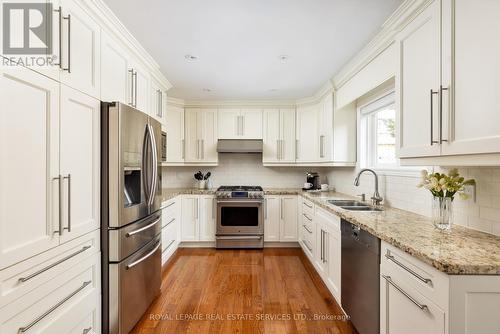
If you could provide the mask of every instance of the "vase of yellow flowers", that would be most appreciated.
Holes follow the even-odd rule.
[[[467,180],[460,176],[457,169],[451,169],[447,174],[438,172],[429,174],[426,170],[422,170],[422,179],[418,186],[428,189],[433,194],[432,211],[432,219],[435,226],[441,230],[450,230],[453,222],[453,201],[457,193],[461,199],[466,199],[469,197],[465,192],[465,186],[470,185],[475,185],[475,180],[471,179]]]

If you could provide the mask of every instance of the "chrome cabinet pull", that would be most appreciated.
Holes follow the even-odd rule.
[[[61,68],[62,70],[67,71],[69,72],[67,73],[71,73],[71,14],[67,14],[69,15],[66,17],[63,16],[62,18],[66,20],[68,20],[68,67],[66,68]],[[61,63],[62,65],[62,60]]]
[[[303,216],[310,221],[312,221],[312,217],[311,219],[307,214],[303,213]]]
[[[284,216],[284,212],[283,214],[284,209],[283,202],[283,198],[281,198],[280,201],[280,216],[283,221],[284,217],[283,219]]]
[[[134,107],[137,108],[137,81],[138,83],[137,75],[137,71],[135,71],[133,75],[134,77],[134,84],[135,82],[134,87],[135,85],[134,94]]]
[[[326,263],[327,263],[327,245],[327,232],[325,231],[323,231],[323,247],[324,249],[323,254],[324,252],[323,258],[323,262]]]
[[[215,198],[213,198],[212,201],[212,219],[215,219],[216,203]]]
[[[59,229],[57,231],[53,231],[53,233],[58,233],[60,237],[62,234],[63,229],[62,222],[62,213],[63,215],[62,208],[62,202],[61,204],[62,199],[62,195],[63,191],[62,186],[63,188],[62,179],[62,175],[58,175],[58,176],[53,178],[53,180],[58,180],[58,192],[59,200],[58,198],[59,203],[58,212],[58,225]]]
[[[320,135],[320,158],[324,158],[324,135]]]
[[[305,244],[309,251],[312,251],[312,246],[311,248],[307,240],[302,240],[304,244]]]
[[[166,206],[162,208],[165,209],[174,205],[176,202],[173,202],[169,204]]]
[[[181,149],[182,151],[181,155],[182,159],[185,159],[185,141],[183,138],[181,141],[181,147],[182,145]]]
[[[308,208],[312,209],[312,205],[307,204],[307,202],[303,202],[303,204],[307,206]]]
[[[432,280],[428,278],[426,278],[417,273],[410,268],[405,265],[399,261],[393,256],[391,254],[390,250],[387,250],[387,252],[385,255],[386,258],[405,270],[414,276],[421,281],[427,284],[428,284],[432,283]]]
[[[130,101],[129,105],[134,106],[134,101],[133,103],[134,95],[134,71],[133,69],[129,69],[128,72],[131,74],[130,79],[131,77],[130,86]]]
[[[388,283],[410,300],[410,301],[418,307],[423,311],[429,311],[428,306],[424,304],[419,303],[419,302],[406,292],[394,282],[390,276],[388,276],[382,275],[382,276],[386,281]]]
[[[202,159],[206,158],[205,157],[204,146],[204,139],[202,139],[201,142],[201,149]]]
[[[312,232],[304,223],[303,225],[304,229],[311,234],[312,234]]]
[[[41,269],[33,273],[28,276],[19,278],[17,282],[23,283],[35,277],[52,268],[62,263],[92,247],[89,245],[85,246],[81,249],[57,261],[53,263],[48,266]]]
[[[175,221],[176,219],[177,218],[172,218],[165,226],[165,227],[169,225]]]
[[[320,247],[321,245],[320,256],[322,263],[323,261],[323,230],[320,230],[321,234],[320,239]]]
[[[92,327],[87,327],[89,328],[85,328],[82,333],[83,334],[87,334],[91,332],[92,331]]]
[[[59,66],[59,67],[62,71],[62,8],[60,5],[57,9],[53,11],[58,12],[59,34],[59,46],[58,44],[59,52],[59,62],[53,65]]]
[[[68,223],[68,227],[63,229],[66,230],[69,232],[71,232],[71,174],[69,174],[66,176],[62,178],[68,180],[68,189],[67,187],[68,192],[67,197],[68,195],[68,200],[67,204],[68,208],[67,207]]]
[[[439,122],[440,128],[439,143],[441,144],[444,142],[448,142],[448,140],[447,139],[443,139],[442,132],[443,134],[443,91],[447,91],[449,89],[445,87],[444,88],[441,84],[440,87],[439,95],[440,111],[440,115]]]
[[[434,94],[438,94],[439,93],[432,90],[434,89],[431,89],[430,92],[430,116],[431,138],[430,142],[431,146],[440,142],[436,141],[434,141],[433,134],[433,126],[434,122],[433,117],[433,98]]]
[[[265,217],[263,218],[267,219],[268,214],[267,213],[267,199],[268,198],[264,199],[264,215]]]
[[[159,222],[161,221],[161,217],[153,222],[141,228],[134,230],[130,232],[126,233],[126,237],[130,237],[141,232],[146,230],[154,226]]]
[[[300,140],[296,139],[295,148],[295,158],[298,159],[299,159],[299,141]]]
[[[262,236],[217,236],[216,238],[220,240],[261,240],[262,238]]]
[[[137,260],[127,265],[126,268],[127,270],[132,268],[140,263],[144,261],[155,253],[161,245],[161,242],[157,242],[159,243],[154,247],[155,248],[144,256]]]
[[[18,333],[24,333],[26,332],[38,323],[55,310],[63,304],[81,291],[90,284],[91,284],[91,281],[85,281],[79,288],[74,291],[69,295],[60,301],[55,305],[51,307],[51,308],[27,325],[19,328]]]

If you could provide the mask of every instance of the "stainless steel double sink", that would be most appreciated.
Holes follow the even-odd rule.
[[[327,200],[328,203],[349,211],[353,211],[374,212],[378,212],[382,211],[382,209],[373,207],[365,203],[359,201],[351,200]]]

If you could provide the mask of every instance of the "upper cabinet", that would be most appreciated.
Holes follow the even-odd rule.
[[[166,125],[167,145],[166,164],[180,164],[184,163],[185,151],[184,128],[184,108],[182,107],[171,104],[168,104],[166,112]]]
[[[262,109],[219,109],[218,113],[219,125],[219,130],[218,139],[262,139]]]
[[[192,164],[205,164],[215,165],[218,163],[217,142],[217,109],[187,108],[185,111],[185,155],[184,162]]]
[[[150,94],[150,115],[165,126],[166,126],[166,89],[162,86],[160,82],[154,78],[151,79]]]
[[[128,87],[131,81],[131,75],[129,71],[130,65],[130,61],[124,46],[109,35],[103,31],[101,41],[101,99],[106,102],[117,101],[128,104],[133,102],[130,100]]]
[[[296,155],[295,124],[295,109],[266,109],[263,113],[264,118],[263,127],[263,163],[266,165],[287,163],[285,164],[295,163]]]
[[[319,113],[318,105],[310,105],[308,106],[301,106],[297,108],[296,139],[297,150],[296,159],[297,163],[313,163],[319,161],[319,131],[318,127],[319,123],[318,119]]]
[[[493,156],[483,156],[479,158],[476,154],[500,153],[500,114],[496,89],[500,84],[500,79],[497,74],[500,67],[500,43],[496,35],[500,28],[500,23],[494,14],[500,12],[500,2],[491,0],[478,2],[470,0],[457,1],[447,0],[435,0],[420,14],[399,33],[396,40],[399,53],[399,63],[396,80],[399,108],[398,120],[399,128],[399,158],[417,158],[432,157],[433,159],[420,159],[422,165],[431,162],[442,164],[498,164],[498,159]],[[405,163],[419,164],[419,159],[411,159]],[[475,158],[467,157],[474,154]]]

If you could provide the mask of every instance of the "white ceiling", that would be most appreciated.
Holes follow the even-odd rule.
[[[160,65],[162,71],[174,87],[168,92],[169,96],[193,100],[231,99],[296,99],[311,96],[323,85],[379,31],[382,23],[403,0],[178,0],[104,0],[117,16]],[[187,54],[198,56],[196,62],[184,59]],[[289,55],[288,61],[280,61],[279,55]]]

